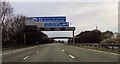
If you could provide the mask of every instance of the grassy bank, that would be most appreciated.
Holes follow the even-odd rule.
[[[72,43],[72,46],[75,46],[83,48],[96,50],[108,52],[120,54],[120,49],[118,48],[117,48],[113,50],[108,48],[100,47],[101,48],[95,47],[86,46],[74,45]]]

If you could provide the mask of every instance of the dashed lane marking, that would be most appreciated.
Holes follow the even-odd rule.
[[[30,56],[27,56],[23,58],[24,60],[28,58]]]
[[[66,50],[61,50],[64,52]]]
[[[39,52],[38,50],[37,52]]]
[[[75,57],[71,55],[69,55],[70,57],[74,59]]]

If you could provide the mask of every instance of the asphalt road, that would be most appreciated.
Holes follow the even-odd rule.
[[[69,46],[64,44],[54,43],[52,44],[48,44],[36,46],[25,48],[12,50],[4,51],[3,52],[0,56],[2,56],[2,61],[5,62],[118,62],[118,56],[119,56],[118,54],[110,53],[99,51],[88,49],[81,48],[79,47]]]

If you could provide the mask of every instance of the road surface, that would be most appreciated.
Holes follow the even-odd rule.
[[[76,47],[63,44],[55,43],[51,44],[48,44],[35,46],[26,48],[18,49],[13,50],[3,51],[2,55],[1,54],[0,56],[2,56],[2,60],[4,62],[118,62],[118,56],[120,55],[112,53],[107,53],[100,51],[93,50],[81,48],[80,47]]]

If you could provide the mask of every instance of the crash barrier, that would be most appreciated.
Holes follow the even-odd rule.
[[[116,43],[77,43],[74,45],[79,46],[90,47],[103,48],[112,49],[114,51],[116,49],[118,49],[119,51],[120,45],[120,44]]]

